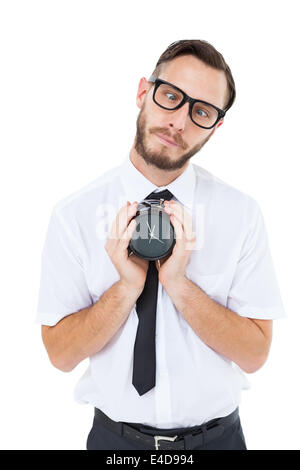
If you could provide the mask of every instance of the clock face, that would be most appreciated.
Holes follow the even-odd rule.
[[[148,205],[139,210],[135,218],[136,220],[136,227],[129,246],[134,253],[144,259],[158,259],[162,258],[171,252],[175,242],[173,225],[171,224],[169,214],[167,214],[161,206],[155,205]]]

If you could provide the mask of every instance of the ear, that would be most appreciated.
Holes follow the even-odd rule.
[[[146,78],[144,77],[140,79],[138,89],[136,100],[136,102],[137,106],[141,109],[145,99],[147,93],[152,83],[148,82]]]
[[[218,122],[217,126],[214,127],[212,132],[211,133],[210,137],[214,134],[217,128],[223,124],[224,120],[224,118],[223,118]]]

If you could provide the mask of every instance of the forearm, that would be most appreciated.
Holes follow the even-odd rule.
[[[54,326],[46,329],[43,334],[43,339],[51,362],[58,368],[64,371],[70,371],[79,363],[86,358],[91,356],[100,351],[109,341],[124,323],[141,292],[127,288],[120,280],[110,287],[94,305],[79,311],[64,318]]]
[[[185,277],[178,283],[166,283],[164,287],[177,309],[202,341],[212,349],[238,364],[245,372],[253,372],[259,368],[265,361],[268,351],[268,347],[266,339],[261,329],[251,319],[243,317],[212,300],[201,288]]]

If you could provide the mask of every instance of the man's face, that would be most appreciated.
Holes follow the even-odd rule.
[[[189,103],[185,103],[182,107],[176,110],[165,110],[156,105],[152,98],[154,85],[141,78],[137,99],[137,103],[141,110],[138,116],[135,149],[144,161],[160,169],[169,170],[181,169],[191,157],[199,151],[215,131],[216,127],[208,130],[196,126],[191,120],[189,114]],[[211,68],[195,57],[189,55],[176,58],[165,65],[158,77],[177,86],[193,98],[203,100],[223,109],[226,103],[227,95],[227,82],[224,72]],[[175,141],[176,145],[169,144],[162,139],[163,137]]]

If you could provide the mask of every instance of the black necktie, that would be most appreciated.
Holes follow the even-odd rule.
[[[132,383],[141,396],[150,390],[155,386],[156,370],[156,348],[155,341],[156,319],[156,311],[158,287],[158,273],[156,267],[155,262],[150,259],[144,288],[136,303],[136,309],[139,319],[134,348],[133,371]],[[168,200],[173,199],[173,194],[169,190],[165,190],[158,192],[153,192],[144,199],[158,199],[162,198]]]

